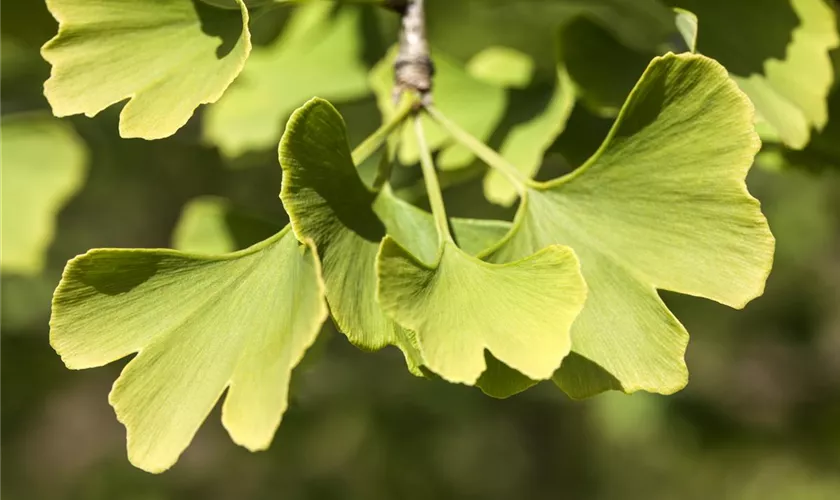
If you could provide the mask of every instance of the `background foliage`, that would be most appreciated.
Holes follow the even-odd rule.
[[[217,104],[202,108],[175,136],[152,142],[119,138],[119,105],[94,117],[53,118],[41,88],[50,72],[38,49],[55,34],[57,25],[43,3],[11,0],[2,5],[0,62],[3,148],[2,374],[2,493],[5,498],[511,498],[832,498],[840,488],[840,148],[840,89],[828,94],[825,117],[821,109],[840,63],[832,4],[822,0],[625,2],[620,0],[526,2],[431,1],[429,28],[439,66],[439,107],[540,178],[551,178],[582,163],[605,136],[615,112],[667,34],[650,30],[671,4],[694,10],[700,18],[698,50],[719,60],[745,88],[767,120],[759,126],[766,143],[748,180],[777,237],[776,262],[765,296],[739,312],[703,300],[663,293],[665,300],[692,334],[687,356],[692,382],[674,397],[608,394],[575,404],[547,383],[504,402],[487,398],[474,389],[410,377],[396,348],[370,355],[354,349],[328,324],[292,382],[290,408],[269,452],[253,454],[231,444],[215,411],[177,466],[163,477],[146,475],[126,462],[124,433],[105,397],[124,362],[93,371],[68,372],[46,341],[50,297],[66,260],[93,247],[162,247],[228,252],[264,238],[288,221],[277,196],[282,182],[275,149],[288,114],[314,94],[338,102],[354,145],[377,127],[390,73],[385,59],[396,32],[396,17],[371,7],[333,8],[320,2],[302,9],[273,9],[251,20],[253,50],[241,74]],[[511,197],[491,176],[478,183],[485,170],[462,151],[437,139],[447,206],[453,216],[511,218],[512,209],[486,202],[482,191],[503,204]],[[424,205],[419,168],[405,168],[395,172],[400,195]],[[234,10],[203,18],[236,54],[239,33],[225,34],[223,21],[242,17]],[[521,157],[536,148],[548,150],[543,157]],[[228,78],[216,67],[206,70],[218,79]],[[554,65],[554,52],[562,53],[563,69]],[[157,57],[170,56],[172,47],[162,46]],[[571,87],[580,102],[568,105]],[[404,162],[416,161],[408,147]],[[211,9],[194,2],[197,13]]]

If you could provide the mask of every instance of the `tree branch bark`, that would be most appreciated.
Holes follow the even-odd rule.
[[[419,94],[421,101],[425,104],[431,103],[431,95],[434,71],[425,30],[425,19],[424,0],[408,0],[402,11],[402,27],[400,35],[400,41],[399,52],[394,65],[395,78],[394,98],[396,102],[404,91],[413,91]]]

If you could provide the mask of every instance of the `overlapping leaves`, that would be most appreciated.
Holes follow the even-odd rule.
[[[388,234],[423,258],[432,260],[438,248],[431,215],[395,198],[387,187],[379,192],[370,191],[358,176],[348,144],[344,124],[340,116],[329,103],[316,98],[297,111],[290,120],[280,146],[280,162],[284,171],[282,198],[297,236],[313,240],[323,261],[327,300],[338,328],[355,344],[365,349],[374,350],[391,344],[403,350],[409,369],[420,375],[421,357],[414,332],[392,320],[376,300],[377,286],[376,263],[381,240]],[[465,220],[454,220],[455,231],[467,250],[476,252],[488,245],[498,233],[499,223]]]
[[[706,297],[737,308],[761,294],[772,262],[774,242],[757,202],[747,192],[743,181],[760,144],[752,126],[752,106],[719,64],[705,57],[686,54],[655,59],[634,89],[605,143],[586,164],[569,176],[547,183],[528,183],[514,226],[506,239],[488,254],[493,261],[505,262],[527,255],[542,247],[557,243],[571,246],[579,257],[590,292],[584,309],[573,328],[573,351],[596,366],[585,378],[564,364],[555,376],[556,383],[573,397],[585,397],[609,388],[672,393],[686,384],[687,374],[683,358],[688,334],[655,293],[657,288]]]
[[[761,293],[772,260],[773,239],[756,201],[748,194],[743,179],[760,144],[753,128],[753,107],[720,64],[703,56],[670,54],[654,60],[631,92],[604,144],[588,162],[571,175],[545,183],[531,181],[549,144],[562,129],[574,102],[566,72],[552,57],[546,86],[534,86],[532,78],[546,78],[544,61],[537,56],[506,78],[492,78],[499,61],[526,61],[535,54],[504,38],[487,52],[461,52],[436,39],[454,54],[438,53],[437,107],[419,135],[403,135],[401,161],[423,163],[433,215],[396,198],[387,183],[370,190],[359,177],[342,118],[328,102],[315,98],[292,115],[278,151],[284,176],[281,197],[292,225],[255,246],[234,254],[203,256],[165,250],[94,250],[69,262],[54,299],[50,341],[70,368],[97,367],[137,352],[116,383],[110,399],[128,432],[130,460],[146,470],[159,471],[171,466],[226,389],[222,420],[235,441],[253,450],[267,447],[285,409],[289,378],[329,312],[353,344],[371,350],[392,344],[404,352],[409,369],[419,376],[427,369],[450,381],[479,385],[486,393],[504,398],[550,376],[569,396],[586,397],[608,389],[672,393],[687,383],[684,354],[689,335],[658,296],[657,288],[697,295],[739,308]],[[94,5],[74,0],[50,0],[62,30],[43,52],[55,67],[46,91],[57,114],[92,113],[128,97],[121,121],[122,135],[152,138],[174,133],[199,104],[217,99],[240,70],[249,50],[246,8],[221,10],[184,0],[159,5],[130,0]],[[340,51],[355,55],[354,14],[312,4],[296,14],[302,22],[254,63],[254,87],[243,81],[242,92],[270,92],[288,80],[275,65],[295,65],[298,49],[326,64]],[[521,197],[514,223],[448,219],[438,196],[430,152],[436,150],[443,170],[470,166],[477,156],[494,168],[484,184],[489,199],[506,205]],[[232,92],[229,107],[216,110],[220,131],[240,113],[267,134],[217,137],[230,154],[270,141],[290,104],[308,95],[294,93],[251,114]],[[217,225],[225,217],[223,206],[194,204],[197,224],[215,224],[210,241],[179,232],[179,246],[222,252],[239,245]],[[601,24],[617,10],[659,20],[656,3],[602,0],[584,10]],[[352,79],[325,85],[323,92],[363,91],[360,65],[338,56]],[[400,112],[391,107],[389,59],[375,71],[380,103],[388,118]],[[661,33],[617,30],[615,39],[649,51]],[[545,106],[525,113],[517,103],[517,92],[534,92]],[[327,37],[309,45],[308,21],[331,26]],[[502,154],[493,157],[470,142],[497,142]],[[583,9],[567,3],[569,19]],[[173,49],[173,39],[190,41]]]
[[[506,132],[498,145],[502,154],[526,175],[533,176],[541,165],[544,152],[562,131],[575,101],[574,92],[565,70],[561,67],[556,68],[552,79],[532,81],[530,57],[510,49],[491,47],[477,54],[465,65],[439,51],[435,51],[435,101],[437,106],[477,138],[489,142],[500,128]],[[476,157],[469,150],[454,141],[433,121],[422,117],[429,147],[434,151],[441,150],[437,165],[444,170],[455,170],[469,167]],[[371,82],[384,117],[392,117],[396,109],[392,95],[392,67],[396,52],[396,47],[371,72]],[[489,172],[485,181],[485,192],[489,200],[504,205],[510,205],[516,200],[516,193],[512,186],[495,172]],[[410,128],[405,128],[401,136],[399,154],[400,162],[409,166],[418,162],[420,154],[415,135]],[[491,79],[488,70],[501,64],[506,65],[504,78]],[[511,58],[523,62],[510,67]]]
[[[285,120],[294,109],[313,95],[339,101],[350,100],[361,97],[368,93],[367,68],[361,60],[363,41],[359,35],[360,10],[356,9],[342,9],[334,13],[330,2],[315,2],[300,7],[294,11],[280,38],[268,47],[255,47],[240,77],[220,102],[209,108],[204,136],[221,147],[227,156],[236,156],[250,149],[267,149],[276,144],[280,137]]]
[[[755,104],[759,121],[763,124],[762,134],[769,138],[777,138],[791,148],[802,149],[808,144],[812,130],[821,130],[828,121],[827,97],[834,78],[828,51],[840,45],[835,8],[823,0],[760,0],[733,2],[726,0],[670,0],[671,4],[691,10],[699,19],[698,51],[720,61],[729,71]]]

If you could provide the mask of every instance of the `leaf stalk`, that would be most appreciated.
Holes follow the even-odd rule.
[[[414,125],[420,152],[420,163],[426,187],[427,196],[429,200],[436,226],[439,242],[450,242],[454,243],[454,239],[450,230],[440,185],[429,147],[425,137],[425,132],[419,114],[415,114],[414,119]]]
[[[497,152],[449,119],[439,110],[431,104],[425,104],[424,109],[432,119],[448,132],[450,136],[472,152],[487,165],[505,175],[521,195],[524,193],[531,181],[520,171]]]
[[[415,99],[405,99],[401,103],[394,115],[353,150],[352,155],[354,165],[358,166],[366,160],[381,147],[386,142],[388,138],[412,113],[416,112],[418,104]]]

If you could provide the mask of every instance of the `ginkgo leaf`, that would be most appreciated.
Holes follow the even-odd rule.
[[[337,101],[352,100],[368,94],[368,70],[362,59],[363,41],[360,31],[360,10],[346,7],[334,13],[334,6],[329,2],[315,2],[296,9],[279,39],[267,47],[255,47],[239,79],[219,102],[208,110],[204,132],[207,139],[219,145],[227,156],[235,157],[248,150],[264,149],[276,144],[282,132],[283,124],[293,110],[314,95]]]
[[[565,129],[575,103],[575,89],[566,71],[562,68],[558,68],[558,76],[554,85],[533,87],[529,89],[513,91],[511,95],[511,104],[504,120],[511,125],[498,152],[528,178],[535,176],[541,165],[544,154],[555,140]],[[489,170],[484,180],[484,193],[489,201],[508,207],[514,203],[518,195],[514,186],[496,170]]]
[[[460,249],[452,235],[430,150],[425,142],[422,122],[415,117],[414,127],[421,150],[421,165],[436,228],[437,252],[431,261],[417,256],[389,235],[383,240],[377,260],[377,298],[383,309],[402,326],[414,332],[424,365],[448,381],[473,385],[485,370],[485,351],[532,379],[549,379],[571,348],[570,327],[582,308],[586,297],[586,289],[575,254],[567,247],[551,245],[518,261],[505,264],[487,263]]]
[[[840,44],[835,10],[823,0],[758,0],[734,2],[727,0],[670,0],[671,4],[688,9],[699,17],[698,52],[717,59],[724,65],[755,104],[758,119],[767,123],[788,147],[800,149],[807,145],[812,129],[821,130],[827,122],[827,97],[834,77],[828,52]]]
[[[55,217],[68,198],[80,188],[85,175],[87,152],[81,140],[70,126],[48,115],[3,116],[2,127],[2,259],[0,266],[4,272],[32,275],[38,274],[44,266],[47,247],[52,241]]]
[[[227,387],[228,392],[222,410],[222,422],[235,442],[255,451],[268,448],[286,407],[290,374],[316,337],[327,314],[318,258],[308,245],[300,245],[288,227],[275,236],[241,252],[208,258],[169,250],[94,249],[69,261],[53,300],[50,342],[69,369],[81,369],[101,366],[134,353],[139,354],[127,364],[108,397],[120,421],[126,426],[129,458],[134,465],[151,472],[161,472],[174,464]]]
[[[637,50],[651,50],[664,41],[673,29],[673,15],[659,0],[589,0],[585,1],[567,0],[427,0],[427,27],[430,43],[461,61],[467,61],[490,45],[515,49],[532,57],[537,75],[552,76],[556,65],[554,46],[557,29],[575,17],[584,15],[593,19],[606,29],[611,30],[621,42]]]
[[[47,0],[48,9],[59,22],[59,34],[42,47],[42,55],[52,66],[51,78],[45,83],[45,94],[56,116],[79,114],[93,116],[112,104],[128,99],[120,117],[120,133],[123,137],[160,138],[171,135],[185,124],[198,106],[218,100],[243,67],[251,48],[246,6],[238,0],[239,11],[219,9],[195,0],[148,1],[144,0],[110,0],[102,3],[83,0]]]
[[[466,64],[466,71],[473,77],[491,84],[503,87],[520,88],[525,88],[532,82],[534,75],[534,61],[526,54],[512,48],[492,46],[484,49],[469,60]]]
[[[586,288],[574,253],[566,247],[550,246],[529,257],[507,264],[489,264],[469,255],[449,241],[440,246],[437,259],[427,265],[391,238],[386,236],[378,258],[379,302],[400,324],[416,333],[422,359],[427,367],[450,382],[474,385],[486,367],[484,355],[485,348],[500,360],[533,379],[549,379],[571,349],[570,327],[583,306]]]
[[[558,57],[566,67],[581,99],[589,107],[606,116],[615,116],[648,64],[651,58],[657,54],[653,51],[640,52],[625,46],[608,30],[586,17],[579,17],[566,24],[560,31]]]
[[[352,343],[364,349],[375,350],[390,344],[402,349],[411,372],[421,376],[419,367],[422,363],[412,332],[401,328],[384,313],[376,301],[376,258],[381,241],[387,233],[418,255],[433,259],[437,249],[437,239],[431,214],[396,198],[387,186],[377,193],[369,190],[359,177],[350,152],[345,124],[340,115],[328,101],[315,98],[292,114],[281,142],[279,154],[284,176],[281,198],[290,217],[292,226],[299,237],[313,239],[323,263],[327,299],[335,322]],[[453,219],[454,230],[465,250],[475,253],[487,248],[497,241],[510,225],[502,222]]]
[[[682,43],[688,52],[696,52],[697,39],[698,35],[698,18],[693,12],[679,8],[675,8],[675,24],[680,35]]]
[[[693,54],[668,55],[654,59],[631,94],[604,144],[586,164],[567,176],[545,183],[529,182],[513,228],[497,248],[489,250],[490,261],[511,262],[553,244],[569,245],[578,255],[589,290],[586,305],[572,329],[573,350],[585,363],[563,364],[553,380],[572,397],[585,397],[610,388],[668,393],[681,389],[687,381],[684,354],[689,335],[656,294],[657,288],[704,297],[738,308],[761,294],[772,263],[774,241],[756,200],[748,194],[743,180],[761,143],[754,130],[752,105],[717,61]]]
[[[184,252],[198,253],[212,255],[232,252],[246,248],[277,233],[281,228],[276,225],[233,209],[227,200],[217,197],[207,196],[191,200],[184,208],[173,234],[173,247]]]

